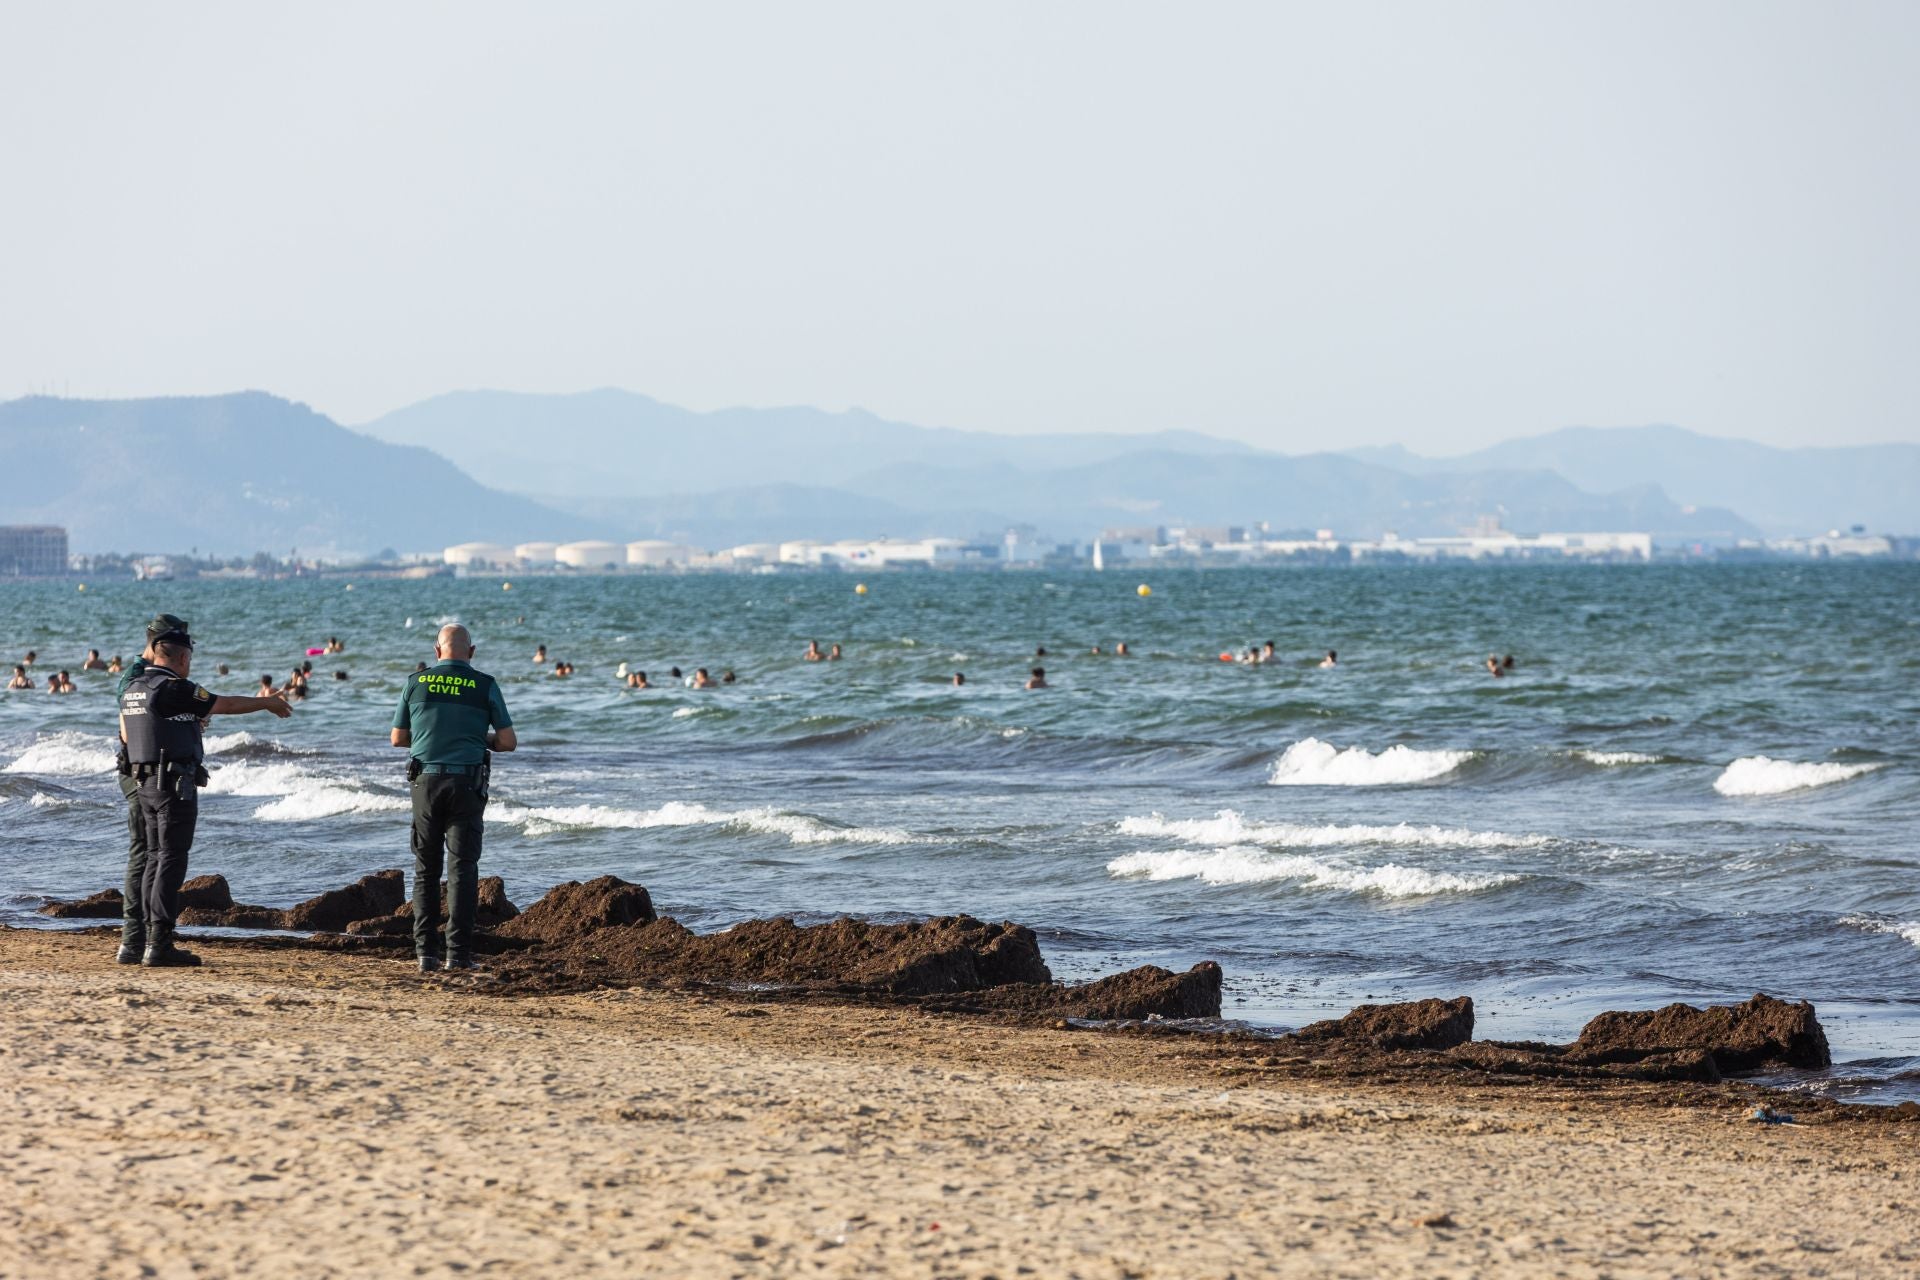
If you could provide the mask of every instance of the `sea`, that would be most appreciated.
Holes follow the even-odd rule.
[[[64,666],[80,691],[0,693],[0,922],[55,928],[35,907],[120,883],[125,810],[113,777],[114,678],[78,670],[88,647],[133,657],[155,612],[184,615],[198,639],[194,678],[220,692],[247,694],[337,635],[346,653],[314,657],[313,695],[285,722],[261,714],[214,721],[193,873],[222,872],[242,901],[284,906],[382,867],[410,867],[404,757],[386,737],[403,683],[449,620],[473,628],[479,667],[501,679],[522,749],[497,761],[483,864],[523,906],[556,883],[611,873],[646,885],[660,910],[701,931],[756,917],[907,919],[960,912],[1032,926],[1056,975],[1070,981],[1141,964],[1224,966],[1226,1018],[1261,1028],[1295,1027],[1367,1002],[1471,995],[1481,1038],[1565,1041],[1601,1010],[1738,1001],[1758,992],[1815,1002],[1836,1054],[1833,1072],[1781,1075],[1776,1084],[1878,1103],[1920,1095],[1920,564],[1554,565],[855,575],[851,574],[44,582],[0,584],[0,658],[38,651],[35,681]],[[737,677],[711,693],[684,688],[673,668]],[[537,645],[578,668],[565,680],[531,659]],[[1278,657],[1263,666],[1225,660],[1271,640]],[[804,662],[807,641],[844,647],[841,661]],[[657,687],[628,691],[615,674],[623,661]],[[1491,677],[1488,655],[1514,656],[1509,674]],[[1022,688],[1035,665],[1049,687]]]

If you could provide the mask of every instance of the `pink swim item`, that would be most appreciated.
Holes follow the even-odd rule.
[[[324,654],[326,650],[320,647],[311,647],[306,650],[306,656],[319,656]]]

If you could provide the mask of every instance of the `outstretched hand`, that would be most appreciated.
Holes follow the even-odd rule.
[[[276,695],[263,699],[265,708],[278,718],[285,719],[291,716],[291,706],[281,697]]]

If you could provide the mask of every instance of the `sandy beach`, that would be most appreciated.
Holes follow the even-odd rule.
[[[525,998],[487,995],[488,978],[420,978],[398,958],[213,945],[200,972],[117,968],[102,935],[0,929],[1,1169],[14,1192],[0,1207],[0,1276],[817,1275],[1144,1277],[1356,1276],[1903,1276],[1920,1272],[1920,1128],[1827,1108],[1790,1127],[1748,1123],[1738,1087],[1512,1085],[1305,1079],[1219,1058],[1189,1037],[1119,1035],[834,1003],[786,1004],[637,989]]]

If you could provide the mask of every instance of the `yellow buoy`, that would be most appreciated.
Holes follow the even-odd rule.
[[[511,582],[502,582],[502,591],[509,591],[513,588]]]
[[[344,590],[350,592],[354,589],[354,584],[349,583],[345,585]]]
[[[865,583],[856,584],[855,594],[865,596],[868,592],[868,588]]]
[[[1152,590],[1150,586],[1143,583],[1136,588],[1137,595],[1144,598],[1152,595]]]
[[[83,594],[86,590],[86,584],[82,583],[77,585],[77,591]]]

